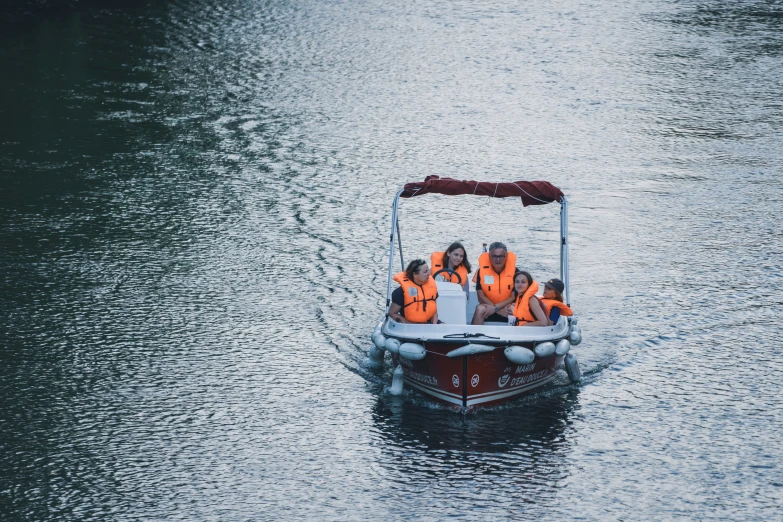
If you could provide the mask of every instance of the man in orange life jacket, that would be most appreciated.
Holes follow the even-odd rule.
[[[473,325],[482,325],[486,321],[502,322],[507,323],[508,312],[506,307],[514,301],[513,291],[514,285],[514,274],[516,270],[516,255],[508,251],[506,246],[500,242],[493,242],[487,251],[479,256],[479,266],[476,282],[476,292],[479,302],[472,320]]]

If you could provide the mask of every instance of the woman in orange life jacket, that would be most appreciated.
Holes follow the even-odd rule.
[[[511,305],[508,306],[508,312],[517,318],[516,326],[547,326],[549,322],[544,311],[544,308],[535,294],[538,290],[538,285],[527,271],[517,271],[514,277],[514,294],[513,313],[511,310]]]
[[[573,316],[573,311],[563,301],[562,293],[564,289],[564,283],[559,279],[551,279],[544,284],[545,287],[541,301],[544,307],[544,311],[551,324],[556,324],[561,316]]]
[[[461,284],[466,294],[469,292],[469,284],[468,275],[472,269],[470,262],[467,259],[466,251],[463,245],[458,242],[454,242],[447,248],[445,252],[436,252],[431,255],[432,271],[434,273],[444,269],[450,269],[456,273],[442,272],[437,275],[436,279]]]
[[[437,286],[434,279],[430,275],[430,270],[426,262],[420,259],[415,259],[409,263],[405,271],[396,274],[393,279],[402,285],[393,291],[391,298],[392,302],[389,309],[389,317],[400,323],[438,323],[438,318],[436,301],[437,297]]]

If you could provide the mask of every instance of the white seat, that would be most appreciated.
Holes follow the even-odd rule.
[[[438,319],[444,323],[449,324],[466,324],[466,304],[467,300],[464,290],[459,284],[442,281],[437,281],[438,295],[437,301]]]

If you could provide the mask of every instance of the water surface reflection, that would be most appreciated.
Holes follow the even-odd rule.
[[[571,416],[578,410],[579,388],[565,389],[560,388],[538,393],[505,406],[485,410],[465,416],[441,409],[413,398],[381,397],[373,410],[374,429],[381,437],[382,465],[389,480],[422,488],[437,502],[442,495],[451,495],[480,502],[499,502],[493,509],[505,501],[532,503],[546,502],[546,492],[569,474]],[[492,500],[492,490],[507,498]]]
[[[782,231],[778,209],[783,206],[781,2],[520,3],[452,1],[357,2],[176,0],[161,2],[73,2],[51,14],[35,7],[0,35],[0,229],[0,518],[12,520],[181,520],[319,517],[332,520],[382,518],[563,519],[573,517],[573,497],[585,519],[733,518],[774,520],[781,510],[779,356]],[[569,195],[573,302],[586,338],[576,351],[586,378],[579,386],[553,385],[525,400],[465,417],[438,409],[413,392],[400,399],[386,395],[392,369],[368,370],[369,335],[384,307],[389,208],[396,187],[429,174],[486,180],[548,179]],[[556,271],[556,218],[484,202],[463,230],[448,225],[467,211],[457,202],[407,208],[406,248],[417,257],[460,237],[475,256],[481,243],[499,237],[513,244],[536,277]]]

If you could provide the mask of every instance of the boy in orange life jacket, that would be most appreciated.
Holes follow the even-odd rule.
[[[407,265],[405,272],[397,273],[394,278],[401,286],[393,291],[391,297],[392,303],[389,309],[389,317],[400,323],[438,323],[438,318],[436,300],[438,296],[436,283],[430,274],[430,270],[425,261],[416,258]]]
[[[483,325],[485,321],[507,322],[508,312],[506,307],[514,301],[513,291],[516,255],[508,251],[505,245],[501,242],[493,242],[487,252],[481,254],[479,258],[479,265],[476,282],[476,292],[479,302],[472,320],[472,325]]]
[[[564,283],[559,279],[554,278],[544,283],[545,287],[541,301],[544,306],[545,312],[550,321],[550,324],[556,324],[561,315],[568,316],[573,316],[573,312],[563,301],[562,293],[564,289]]]

